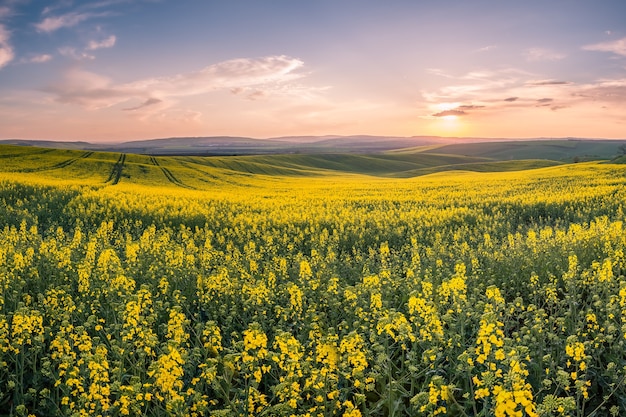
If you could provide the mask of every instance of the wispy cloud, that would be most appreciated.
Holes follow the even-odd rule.
[[[52,55],[48,54],[38,54],[40,55],[35,55],[28,58],[26,58],[21,62],[30,63],[34,63],[39,64],[47,62],[53,59]]]
[[[79,61],[86,60],[91,60],[95,59],[95,56],[82,50],[79,50],[74,47],[66,46],[58,49],[58,51],[61,55],[71,59]]]
[[[15,55],[14,54],[13,48],[10,42],[10,33],[4,25],[0,24],[0,68],[5,66],[14,59]]]
[[[10,16],[13,14],[13,10],[10,7],[6,6],[0,6],[0,19],[2,19]]]
[[[613,106],[626,107],[626,78],[620,79],[605,79],[592,83],[581,85],[573,95],[578,98],[589,100],[596,102],[602,102],[612,104]]]
[[[462,110],[452,109],[450,110],[446,110],[432,114],[432,116],[436,117],[457,116],[463,116],[467,114],[468,113]]]
[[[172,102],[178,97],[186,97],[206,93],[217,90],[249,89],[253,88],[255,96],[273,91],[302,76],[295,71],[303,66],[303,62],[295,58],[284,56],[271,56],[255,59],[235,59],[214,64],[198,71],[163,77],[147,78],[124,84],[117,84],[109,78],[90,72],[75,68],[67,72],[64,80],[47,88],[46,91],[53,94],[56,102],[75,104],[92,109],[104,108],[127,102],[138,100],[139,104],[126,107],[126,111],[135,111],[153,108],[158,105],[162,107]]]
[[[67,27],[72,27],[96,15],[92,13],[84,13],[72,12],[66,14],[55,16],[46,17],[40,22],[35,24],[35,27],[38,31],[48,33],[53,32],[59,29]]]
[[[523,79],[529,75],[525,72],[511,68],[493,71],[491,70],[473,71],[459,76],[453,76],[442,72],[437,74],[447,78],[456,80],[458,83],[452,83],[433,91],[422,91],[422,95],[429,103],[454,102],[461,103],[466,102],[481,103],[488,97],[498,95],[502,98],[502,92],[507,91],[523,83]]]
[[[566,55],[549,49],[543,48],[530,48],[524,51],[525,58],[529,61],[555,61],[563,59],[567,56]]]
[[[497,49],[497,46],[495,45],[490,45],[477,49],[473,52],[480,53],[491,51]]]
[[[144,102],[136,106],[131,107],[122,109],[125,111],[134,111],[138,110],[157,105],[164,102],[162,100],[155,98],[149,98]]]
[[[570,83],[566,81],[550,80],[531,80],[526,83],[526,85],[533,86],[539,86],[558,85],[566,85],[570,84]]]
[[[450,108],[434,113],[430,116],[436,117],[457,116],[463,116],[467,115],[473,111],[486,107],[482,105],[455,105]],[[449,102],[442,105],[446,107],[450,106]]]
[[[92,40],[88,42],[86,46],[82,48],[78,48],[71,46],[65,46],[58,49],[59,53],[63,56],[78,61],[89,60],[93,60],[97,57],[93,53],[93,51],[106,48],[112,48],[116,43],[117,39],[115,34],[101,40]]]
[[[100,41],[93,40],[88,43],[87,49],[89,50],[93,50],[105,48],[110,48],[114,46],[116,42],[116,35],[112,35],[108,37],[107,38]]]
[[[583,50],[592,51],[609,52],[613,53],[617,55],[626,56],[626,37],[624,38],[612,41],[583,46],[582,48]]]
[[[542,98],[537,100],[535,100],[539,103],[543,105],[545,105],[549,103],[551,103],[555,100],[552,98]]]
[[[568,81],[538,78],[535,74],[531,74],[511,70],[507,71],[492,71],[472,72],[456,77],[458,84],[452,83],[438,89],[421,92],[424,99],[424,118],[441,117],[452,115],[470,117],[478,114],[483,115],[496,114],[506,110],[519,111],[524,109],[545,108],[555,111],[567,108],[592,108],[597,109],[603,107],[612,111],[626,108],[626,79],[603,79],[582,83]],[[488,79],[479,74],[491,74]]]
[[[467,110],[474,110],[486,107],[482,105],[462,105],[456,108],[464,111]]]

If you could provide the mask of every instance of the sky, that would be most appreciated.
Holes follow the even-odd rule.
[[[268,0],[80,0],[0,0],[0,139],[12,138],[104,142],[183,136],[243,136],[259,138],[301,135],[354,135],[419,136],[424,135],[505,138],[557,137],[626,138],[626,0]]]

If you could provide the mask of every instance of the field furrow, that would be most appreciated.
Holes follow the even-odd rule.
[[[89,157],[95,153],[91,151],[84,153],[80,156],[62,161],[58,163],[52,165],[40,167],[28,168],[17,170],[17,172],[28,173],[40,172],[60,169],[68,167],[76,162],[81,159],[85,159]]]
[[[186,184],[181,181],[167,168],[161,166],[159,162],[155,157],[151,156],[150,160],[152,164],[160,168],[162,172],[169,182],[179,187],[190,189],[195,189],[195,188]]]
[[[126,153],[121,153],[118,159],[111,169],[109,176],[105,182],[114,185],[118,184],[120,182],[126,159]]]

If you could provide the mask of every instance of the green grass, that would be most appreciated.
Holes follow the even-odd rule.
[[[620,164],[626,164],[626,155],[622,155],[615,158],[610,161],[609,162],[609,163]]]
[[[535,155],[547,149],[540,141],[521,144],[484,143],[414,148],[399,151],[370,154],[294,154],[235,156],[152,156],[137,154],[129,154],[0,145],[0,173],[16,174],[37,179],[53,181],[74,181],[102,186],[123,184],[147,186],[168,186],[182,189],[199,190],[213,189],[219,186],[248,185],[274,181],[279,178],[346,176],[362,175],[371,177],[408,178],[449,171],[496,172],[529,170],[557,165],[563,163],[548,159],[550,153],[545,151],[545,158],[533,158],[525,159],[520,156]],[[549,145],[576,149],[576,142],[563,141]],[[517,152],[514,159],[507,158],[507,152]],[[496,159],[495,155],[501,155],[502,159]]]
[[[575,140],[534,140],[528,141],[487,142],[473,143],[463,143],[447,145],[436,147],[422,147],[405,150],[407,152],[434,153],[441,153],[489,158],[495,160],[542,159],[547,159],[563,161],[571,161],[575,158],[587,160],[592,159],[610,159],[618,153],[618,143],[608,140],[587,141]]]

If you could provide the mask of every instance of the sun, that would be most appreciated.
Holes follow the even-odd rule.
[[[440,117],[433,121],[432,126],[437,135],[444,136],[462,136],[466,126],[462,119],[456,115],[448,115]]]
[[[431,120],[430,129],[433,134],[440,136],[462,136],[467,127],[461,116],[455,112],[462,103],[450,102],[444,103],[437,103],[429,107],[432,116],[428,118]]]

